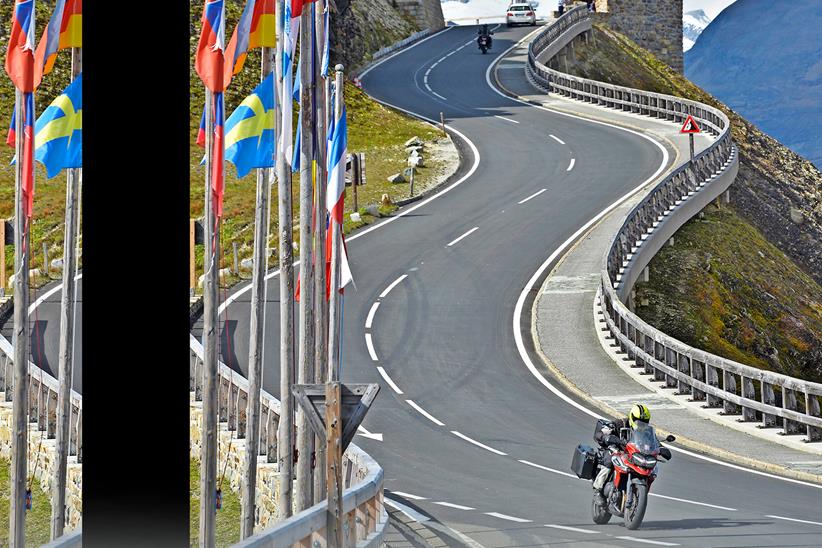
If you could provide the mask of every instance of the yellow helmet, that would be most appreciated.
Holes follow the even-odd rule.
[[[629,422],[631,428],[636,428],[636,421],[646,422],[645,423],[649,422],[651,417],[649,408],[642,404],[635,404],[632,408],[628,416]]]

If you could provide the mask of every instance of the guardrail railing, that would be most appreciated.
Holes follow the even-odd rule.
[[[377,462],[355,445],[350,444],[343,456],[342,476],[343,480],[343,533],[347,546],[369,547],[380,545],[387,523],[387,516],[383,502],[383,471]],[[311,541],[325,537],[327,501],[323,501],[243,541],[239,546],[263,547],[310,546]],[[244,439],[246,431],[246,413],[249,387],[247,379],[219,361],[218,370],[218,421],[226,424],[229,431],[236,432],[237,439]],[[270,463],[277,462],[277,435],[280,412],[280,401],[263,390],[261,396],[261,424],[259,452]],[[202,401],[203,367],[203,347],[199,340],[190,334],[190,390],[194,392],[195,401]]]
[[[715,139],[708,148],[665,177],[628,214],[611,242],[601,274],[600,303],[608,328],[624,352],[650,375],[698,401],[705,401],[709,407],[721,408],[726,415],[742,415],[742,421],[761,421],[763,427],[781,427],[784,434],[806,434],[806,441],[822,441],[822,415],[820,408],[822,385],[755,368],[693,348],[647,324],[624,304],[640,274],[660,248],[683,224],[726,190],[738,173],[738,151],[731,139],[729,118],[719,110],[698,102],[577,77],[549,68],[544,64],[572,42],[578,35],[591,29],[590,17],[583,5],[572,9],[540,33],[530,44],[526,71],[533,82],[544,90],[594,104],[675,122],[683,122],[689,114]]]

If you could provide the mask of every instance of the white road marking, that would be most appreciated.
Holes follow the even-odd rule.
[[[713,508],[730,511],[737,511],[736,509],[727,507],[721,506],[705,503],[684,499],[673,497],[663,495],[655,493],[649,493],[650,496],[652,496],[675,501]]]
[[[518,462],[540,469],[554,473],[566,476],[575,479],[580,479],[576,475],[555,469],[540,465],[529,461],[523,460],[519,460]]]
[[[565,145],[566,143],[557,137],[552,134],[549,134],[549,136],[561,144]]]
[[[374,302],[368,314],[365,324],[365,329],[370,329],[376,312],[381,302]]]
[[[425,497],[399,491],[393,491],[393,490],[389,493],[405,498],[413,500],[429,500]]]
[[[476,508],[461,505],[447,502],[440,501],[438,502],[433,502],[433,504],[435,504],[451,508],[453,508],[461,510],[475,510]]]
[[[502,116],[497,115],[493,115],[497,118],[505,120],[513,123],[518,124],[521,123],[517,121],[512,119],[507,118]]]
[[[543,188],[543,189],[518,202],[518,204],[522,204],[543,193],[548,189]]]
[[[442,62],[446,59],[446,56],[441,57],[437,62],[439,63]]]
[[[387,296],[390,291],[397,285],[403,281],[407,276],[407,274],[403,274],[397,279],[388,286],[379,296],[379,298],[383,298]]]
[[[428,74],[427,72],[424,76],[424,83],[428,88]],[[429,90],[430,92],[430,89]]]
[[[454,240],[447,244],[449,247],[454,245],[467,236],[479,229],[479,227],[478,226],[471,229],[465,233]]]
[[[571,171],[573,168],[575,163],[575,159],[573,158],[572,157],[569,165],[566,171]]]
[[[367,430],[364,427],[360,426],[358,428],[357,435],[359,435],[366,438],[371,439],[382,442],[383,440],[383,433],[372,433]]]
[[[423,523],[430,520],[430,518],[403,504],[399,502],[395,501],[391,499],[386,495],[384,499],[384,503],[399,510],[411,519],[418,522]]]
[[[679,546],[679,544],[673,543],[643,539],[638,538],[629,536],[618,536],[614,538],[625,540],[628,540],[634,542],[644,543],[657,545],[668,546]]]
[[[377,370],[389,386],[398,394],[402,395],[403,393],[386,372],[383,367],[377,365]]]
[[[772,515],[766,515],[766,517],[801,523],[809,524],[814,525],[818,525],[822,526],[822,522],[818,522],[793,518],[784,517],[780,516]]]
[[[444,426],[444,423],[443,423],[431,415],[412,400],[408,399],[405,401],[413,408],[425,417],[431,421],[439,426]]]
[[[498,450],[490,447],[479,442],[457,431],[451,431],[451,433],[477,446],[499,455],[506,456],[508,454]]]
[[[495,517],[506,520],[521,523],[531,523],[533,520],[529,520],[512,516],[507,515],[495,512],[486,512],[485,514],[490,516]]]
[[[560,529],[565,530],[582,533],[593,534],[598,534],[600,531],[595,531],[578,528],[574,527],[566,526],[551,524],[546,524],[545,527]]]
[[[438,64],[438,62],[433,62],[429,70],[435,68]]]
[[[28,311],[29,314],[33,313],[36,308],[41,304],[48,298],[56,292],[61,290],[63,286],[62,282],[61,282],[43,294],[34,302],[30,304]],[[83,274],[81,272],[75,276],[75,281],[81,279]]]
[[[433,91],[432,90],[432,94],[445,101],[449,100],[445,97]]]
[[[372,338],[370,333],[365,333],[365,339],[366,343],[370,356],[373,361],[379,361],[373,346]]]

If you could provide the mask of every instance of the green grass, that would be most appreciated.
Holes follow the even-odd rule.
[[[38,546],[48,542],[50,538],[50,530],[51,508],[49,497],[41,489],[39,483],[35,480],[32,486],[32,509],[27,511],[25,521],[25,546]],[[11,492],[10,481],[11,465],[10,461],[2,459],[0,463],[0,508],[0,546],[8,546],[10,511],[10,500]]]
[[[222,494],[222,508],[217,511],[216,524],[216,545],[220,547],[232,545],[240,541],[241,506],[239,496],[231,490],[226,481],[223,485]],[[200,470],[200,462],[192,458],[190,464],[190,546],[199,546],[199,538]]]

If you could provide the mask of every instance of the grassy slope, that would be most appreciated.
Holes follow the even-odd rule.
[[[804,271],[783,252],[785,234],[774,233],[779,229],[753,218],[746,202],[733,200],[730,208],[707,207],[704,219],[694,218],[677,233],[674,247],[666,247],[652,260],[650,283],[637,283],[638,313],[645,320],[686,343],[747,364],[822,382],[822,287],[813,279],[820,274],[810,263]],[[577,48],[576,73],[589,78],[691,98],[721,108],[731,118],[734,139],[740,150],[741,172],[732,189],[739,196],[764,181],[777,188],[777,181],[798,181],[794,188],[783,188],[780,192],[802,191],[803,185],[818,188],[822,179],[818,171],[684,78],[623,36],[597,24],[595,46]],[[782,224],[783,230],[795,229],[789,221]]]
[[[39,483],[35,481],[32,487],[32,509],[27,512],[25,542],[26,546],[38,546],[49,541],[50,535],[50,528],[51,508],[49,498],[40,488]],[[11,466],[10,461],[0,459],[0,510],[0,546],[6,546],[9,532],[10,492],[10,472]]]
[[[222,491],[222,508],[217,511],[216,526],[216,545],[219,547],[232,545],[240,541],[240,530],[241,508],[239,496],[224,484]],[[199,472],[200,464],[198,460],[190,459],[190,547],[199,546],[199,529],[200,479]]]

